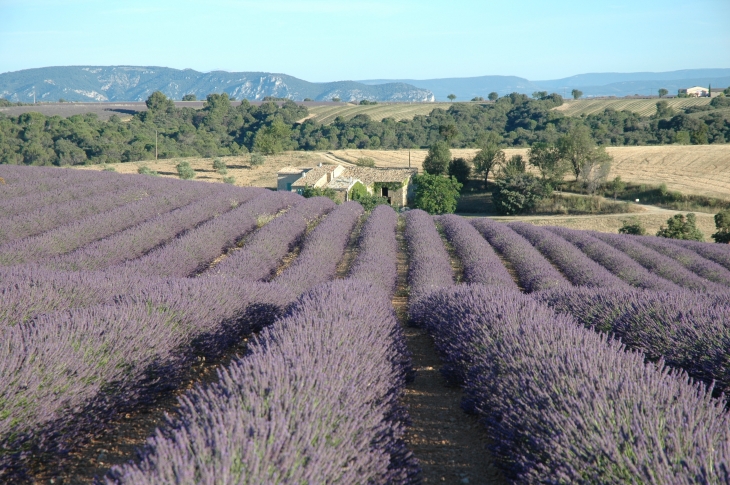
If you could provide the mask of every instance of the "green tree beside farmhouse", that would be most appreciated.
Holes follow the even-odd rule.
[[[659,97],[661,98],[667,95],[668,94],[668,90],[664,88],[660,88],[658,91]]]
[[[471,174],[471,165],[465,158],[459,157],[453,159],[449,162],[448,169],[448,175],[457,179],[458,182],[463,185],[466,184]]]
[[[496,178],[495,187],[492,194],[494,206],[498,213],[505,215],[510,215],[526,213],[534,209],[539,202],[548,195],[550,191],[538,178],[531,174],[527,173],[512,172]]]
[[[423,168],[426,173],[433,175],[440,175],[446,172],[448,165],[451,160],[451,154],[448,145],[445,141],[437,141],[430,147],[427,155],[423,163]]]
[[[591,155],[595,149],[595,143],[591,136],[590,130],[585,125],[575,125],[569,132],[558,139],[557,146],[560,157],[572,170],[577,181],[579,177],[581,169],[586,161]]]
[[[712,235],[712,237],[716,243],[730,244],[730,210],[725,210],[716,214],[714,217],[717,232]]]
[[[541,177],[544,182],[553,185],[561,181],[570,168],[566,161],[561,158],[560,153],[557,147],[543,142],[538,142],[531,147],[528,151],[528,158],[530,165],[538,169]]]
[[[474,172],[484,177],[484,185],[486,189],[489,173],[495,170],[501,164],[505,163],[505,156],[504,151],[500,149],[496,143],[491,142],[484,145],[478,153],[477,153],[472,161],[474,168]]]
[[[454,177],[446,177],[424,173],[414,177],[413,182],[416,188],[415,193],[414,206],[431,214],[437,214],[454,213],[462,186]]]

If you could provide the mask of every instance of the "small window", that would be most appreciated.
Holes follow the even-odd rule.
[[[382,187],[381,192],[381,196],[384,197],[388,197],[388,188],[386,187]]]
[[[287,183],[286,185],[286,189],[287,191],[291,191],[292,185],[292,183]]]

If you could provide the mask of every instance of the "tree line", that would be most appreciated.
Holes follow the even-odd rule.
[[[714,98],[710,106],[689,108],[676,114],[664,101],[658,101],[655,116],[643,117],[628,111],[607,110],[590,116],[568,117],[553,109],[564,102],[561,96],[538,91],[533,98],[515,93],[495,99],[492,103],[457,103],[446,109],[435,108],[429,115],[398,121],[390,117],[376,122],[366,115],[359,115],[348,120],[341,117],[328,126],[311,119],[301,122],[308,114],[307,108],[290,101],[265,103],[255,107],[245,100],[238,106],[232,106],[227,94],[210,94],[202,109],[178,107],[161,93],[155,92],[147,100],[148,111],[135,114],[130,121],[122,121],[117,115],[104,122],[92,113],[64,118],[31,112],[16,117],[0,114],[0,163],[44,165],[61,165],[137,161],[160,158],[228,156],[252,152],[271,154],[285,150],[381,149],[425,148],[442,141],[452,148],[482,147],[491,143],[501,147],[555,146],[564,135],[580,129],[599,146],[611,146],[689,143],[697,144],[730,142],[730,126],[724,109],[730,104],[729,97]]]

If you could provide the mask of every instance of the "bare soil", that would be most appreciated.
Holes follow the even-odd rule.
[[[475,416],[464,413],[461,408],[462,392],[459,388],[449,387],[439,371],[442,364],[438,357],[432,340],[425,330],[407,326],[407,262],[402,227],[399,231],[398,286],[392,303],[404,329],[407,346],[412,355],[412,362],[416,377],[407,387],[403,403],[407,407],[412,424],[408,429],[405,439],[408,446],[420,463],[422,469],[421,478],[423,483],[476,484],[501,484],[506,482],[496,467],[488,450],[490,440],[484,428]]]
[[[178,397],[195,386],[208,384],[217,381],[217,369],[228,364],[235,358],[245,354],[249,338],[242,338],[240,342],[226,351],[220,358],[213,360],[198,359],[197,363],[191,368],[182,385],[175,389],[156,396],[152,402],[130,409],[119,418],[108,425],[105,431],[98,434],[66,456],[37,456],[30,462],[31,480],[27,482],[35,485],[48,484],[60,485],[91,484],[95,479],[101,479],[114,465],[121,465],[137,460],[138,450],[142,449],[150,436],[154,434],[156,428],[166,423],[166,416],[174,414],[178,407]]]

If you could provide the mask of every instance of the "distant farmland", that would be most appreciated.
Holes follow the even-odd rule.
[[[391,117],[398,121],[405,119],[412,119],[417,115],[429,115],[435,108],[448,109],[453,103],[394,103],[392,104],[362,105],[347,105],[321,106],[309,107],[310,117],[323,124],[331,124],[339,115],[348,120],[360,114],[366,114],[374,121],[380,121],[385,118]]]
[[[655,98],[649,98],[647,99],[626,99],[568,100],[561,106],[553,109],[561,112],[567,116],[575,116],[588,115],[602,112],[607,108],[611,108],[617,111],[628,110],[636,113],[642,116],[650,116],[656,112],[656,103],[661,99]],[[709,104],[711,98],[667,98],[662,100],[667,102],[670,107],[679,110],[693,106],[700,106]]]
[[[339,115],[348,120],[360,114],[366,114],[374,121],[380,121],[384,118],[393,117],[396,121],[409,120],[418,115],[427,116],[436,108],[447,110],[453,103],[386,103],[374,105],[357,105],[348,103],[318,102],[299,102],[308,108],[310,114],[306,119],[313,119],[325,125],[331,124]],[[124,119],[128,119],[137,112],[146,111],[145,102],[118,102],[116,103],[45,103],[36,105],[16,106],[0,108],[0,113],[10,116],[16,116],[28,112],[39,112],[47,116],[57,115],[63,117],[95,112],[98,117],[104,120],[115,114]],[[622,99],[568,100],[561,106],[554,109],[568,116],[577,116],[599,113],[609,107],[618,111],[628,110],[643,116],[649,116],[655,113],[658,98],[640,99]],[[692,106],[709,105],[709,98],[666,98],[667,103],[677,111]],[[176,107],[188,107],[199,109],[204,106],[204,101],[186,102],[175,101]],[[261,104],[260,101],[252,101],[251,104]],[[240,101],[234,101],[232,105],[239,105]]]

